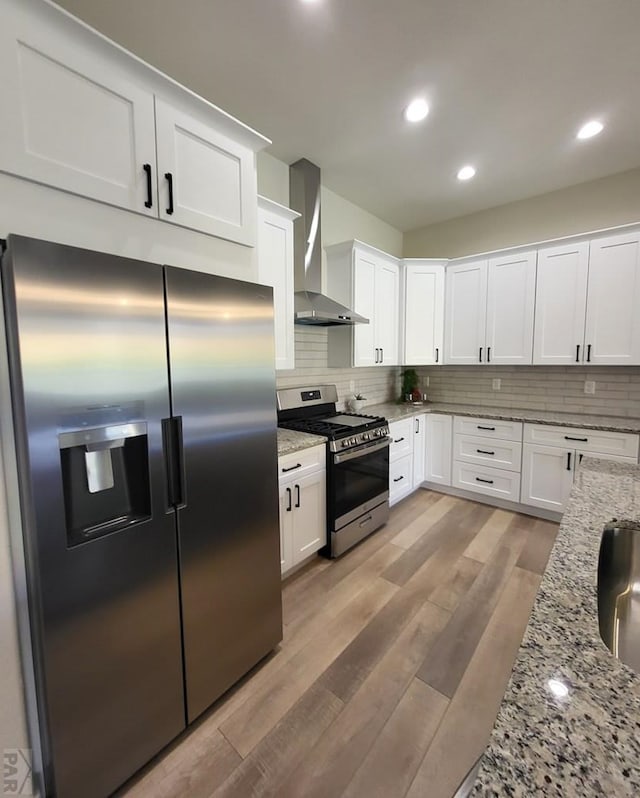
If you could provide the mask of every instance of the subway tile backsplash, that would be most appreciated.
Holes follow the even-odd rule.
[[[607,367],[441,366],[437,367],[416,367],[421,380],[421,387],[431,400],[467,404],[486,404],[498,407],[640,417],[640,367]],[[277,372],[277,388],[327,383],[336,384],[341,406],[352,394],[350,383],[354,382],[354,390],[364,394],[369,405],[396,399],[399,395],[402,367],[384,367],[345,369],[329,368],[327,364],[328,328],[295,326],[296,369]],[[596,382],[595,395],[584,394],[586,380]],[[501,390],[492,390],[493,379],[501,379]]]
[[[479,403],[508,408],[525,408],[550,411],[640,417],[640,367],[609,366],[605,367],[482,366],[417,367],[423,387],[431,400],[469,404]],[[595,395],[584,394],[585,381],[595,381]],[[493,379],[501,379],[501,390],[492,390]],[[430,384],[426,388],[426,376]]]

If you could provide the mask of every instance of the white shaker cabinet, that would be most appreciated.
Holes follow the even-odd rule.
[[[426,416],[426,481],[447,486],[451,486],[453,417],[449,415],[431,413]]]
[[[419,487],[426,479],[426,426],[427,414],[423,414],[413,417],[413,467],[412,476],[414,489]]]
[[[445,352],[445,364],[450,365],[468,365],[481,363],[481,350],[485,345],[487,277],[487,260],[479,260],[465,263],[449,265],[446,272]]]
[[[589,273],[586,312],[584,361],[596,365],[640,365],[640,233],[636,232],[594,239],[590,242]]]
[[[399,295],[400,281],[398,259],[359,241],[351,241],[326,248],[327,280],[327,294],[369,320],[369,324],[330,326],[328,336],[328,366],[351,367],[391,366],[399,364]]]
[[[275,348],[275,369],[293,369],[295,364],[294,317],[294,274],[293,251],[293,223],[298,213],[263,197],[259,197],[258,220],[258,282],[273,287]]]
[[[582,362],[584,355],[584,335],[589,259],[589,243],[585,241],[538,249],[538,258],[533,362],[537,365],[570,365]]]
[[[574,476],[575,454],[574,450],[526,443],[523,447],[522,478],[521,485],[521,503],[556,512],[563,512],[570,494]]]
[[[440,365],[444,359],[444,327],[445,261],[413,260],[403,261],[403,353],[402,362],[407,365]]]
[[[449,265],[446,274],[445,364],[460,364],[526,365],[532,362],[533,331],[535,296],[536,251],[527,251]]]
[[[257,207],[256,152],[270,141],[133,56],[54,5],[33,0],[0,0],[0,73],[3,77],[3,120],[0,129],[0,171],[161,220],[250,246],[255,244]]]
[[[326,544],[326,471],[325,464],[326,450],[324,444],[291,454],[282,456],[278,460],[279,475],[281,562],[281,572],[285,573],[316,552]]]

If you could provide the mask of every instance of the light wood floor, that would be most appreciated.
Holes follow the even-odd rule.
[[[391,510],[390,523],[336,562],[318,558],[283,585],[284,637],[282,645],[120,793],[123,798],[248,798],[252,796],[276,796],[280,798],[450,798],[487,742],[556,532],[554,524],[421,489]]]

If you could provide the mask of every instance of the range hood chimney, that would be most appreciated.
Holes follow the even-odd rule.
[[[294,235],[295,323],[320,326],[351,325],[358,323],[368,324],[370,321],[321,293],[322,246],[321,239],[321,176],[319,167],[304,158],[290,165],[290,207],[302,215],[294,223]]]

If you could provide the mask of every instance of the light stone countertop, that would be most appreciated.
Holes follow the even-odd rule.
[[[599,636],[596,584],[600,539],[603,526],[614,518],[640,520],[640,466],[586,457],[581,464],[529,621],[472,795],[478,798],[549,796],[568,798],[593,796],[635,798],[640,795],[640,676],[612,656]],[[567,698],[555,698],[548,688],[548,679],[559,679],[569,690]]]
[[[278,428],[277,433],[278,456],[284,455],[325,443],[327,439],[325,437],[281,428]]]

